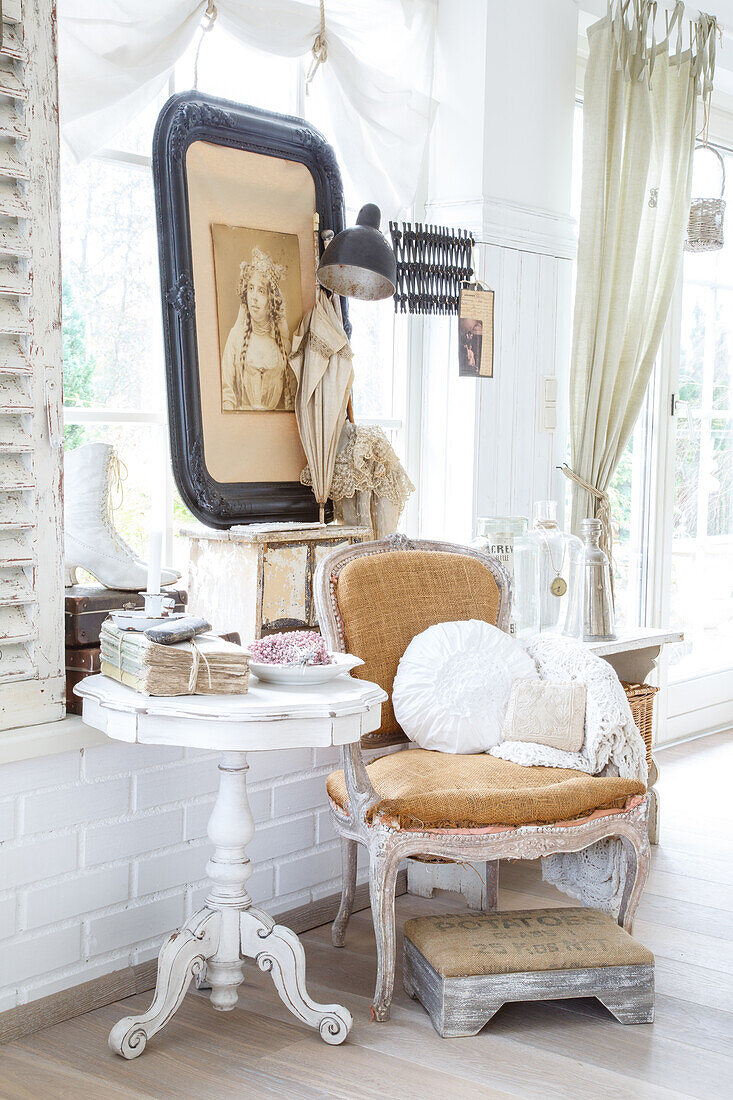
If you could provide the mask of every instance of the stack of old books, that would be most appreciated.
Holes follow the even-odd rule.
[[[128,608],[141,609],[144,605],[144,595],[140,593],[109,589],[97,585],[65,587],[65,626],[66,706],[67,712],[80,715],[82,711],[82,699],[74,694],[74,686],[87,676],[100,672],[100,635],[103,623],[110,614]],[[172,610],[179,613],[184,613],[188,595],[185,590],[166,589],[166,595],[174,599],[175,605]]]
[[[208,633],[198,635],[191,641],[163,645],[148,639],[143,632],[122,630],[109,618],[101,628],[101,672],[139,692],[150,695],[227,694],[245,694],[248,689],[250,654],[246,649]]]

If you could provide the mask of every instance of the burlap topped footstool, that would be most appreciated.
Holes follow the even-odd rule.
[[[469,912],[407,920],[404,929],[403,981],[406,992],[425,1006],[437,1031],[443,1037],[475,1036],[505,1002],[596,996],[621,1023],[648,1023],[654,1019],[654,955],[619,926],[609,914],[579,907],[483,913]]]

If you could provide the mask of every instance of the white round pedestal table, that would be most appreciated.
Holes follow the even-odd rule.
[[[261,970],[270,972],[281,999],[299,1019],[318,1030],[325,1043],[340,1044],[354,1023],[348,1009],[336,1004],[317,1004],[308,996],[305,985],[305,953],[296,934],[254,906],[245,886],[253,870],[245,850],[256,831],[246,791],[247,753],[252,751],[338,745],[358,741],[363,734],[379,729],[381,706],[388,696],[377,685],[342,675],[329,683],[301,688],[269,685],[252,677],[247,695],[148,697],[99,674],[85,679],[74,689],[83,699],[83,720],[116,740],[149,744],[163,744],[221,751],[220,787],[208,826],[208,835],[215,848],[206,868],[212,886],[203,907],[167,940],[160,953],[155,995],[148,1012],[120,1020],[109,1033],[110,1049],[128,1059],[141,1055],[149,1039],[169,1021],[181,1003],[192,978],[206,978],[213,1007],[223,1012],[235,1007],[243,977],[243,957],[253,958]]]

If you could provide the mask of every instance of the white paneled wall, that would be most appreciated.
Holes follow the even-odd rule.
[[[556,468],[564,460],[567,435],[567,390],[570,358],[574,229],[572,219],[490,200],[469,203],[429,203],[428,220],[471,229],[477,242],[476,265],[479,278],[495,292],[494,343],[494,378],[477,380],[458,377],[456,320],[449,317],[428,318],[425,323],[425,374],[423,379],[420,534],[462,542],[473,537],[477,515],[523,515],[531,519],[534,501],[542,499],[564,500],[565,478]],[[557,427],[553,432],[540,431],[542,377],[558,377]]]
[[[567,425],[564,417],[570,352],[575,225],[569,217],[577,40],[577,5],[571,0],[449,0],[439,0],[435,92],[439,105],[431,149],[425,221],[469,229],[477,242],[476,267],[480,278],[495,291],[494,379],[458,378],[456,323],[441,317],[425,321],[421,414],[420,533],[460,541],[471,538],[477,515],[531,515],[534,500],[551,497],[564,500],[564,477],[554,469],[564,458]],[[545,374],[559,378],[558,420],[555,432],[539,432],[541,380]]]
[[[555,468],[563,461],[567,435],[566,413],[570,342],[572,260],[566,255],[573,240],[558,240],[558,254],[490,243],[483,247],[481,271],[486,282],[495,290],[495,379],[478,383],[475,514],[479,515],[523,515],[531,518],[534,501],[542,499],[563,499],[565,477]],[[541,431],[541,381],[544,376],[558,377],[558,420],[555,432]]]
[[[112,744],[0,767],[0,1011],[155,957],[163,939],[201,905],[205,893],[204,870],[209,850],[206,827],[218,782],[218,755],[164,747]],[[256,902],[276,914],[340,890],[340,847],[330,824],[324,780],[339,759],[337,749],[250,753],[249,788],[257,832],[248,850],[256,869],[247,886]]]

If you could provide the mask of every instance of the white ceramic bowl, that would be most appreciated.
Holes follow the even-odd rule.
[[[363,664],[363,660],[350,654],[331,653],[332,663],[325,665],[288,665],[254,662],[250,662],[250,671],[262,681],[270,683],[303,686],[325,683]]]

